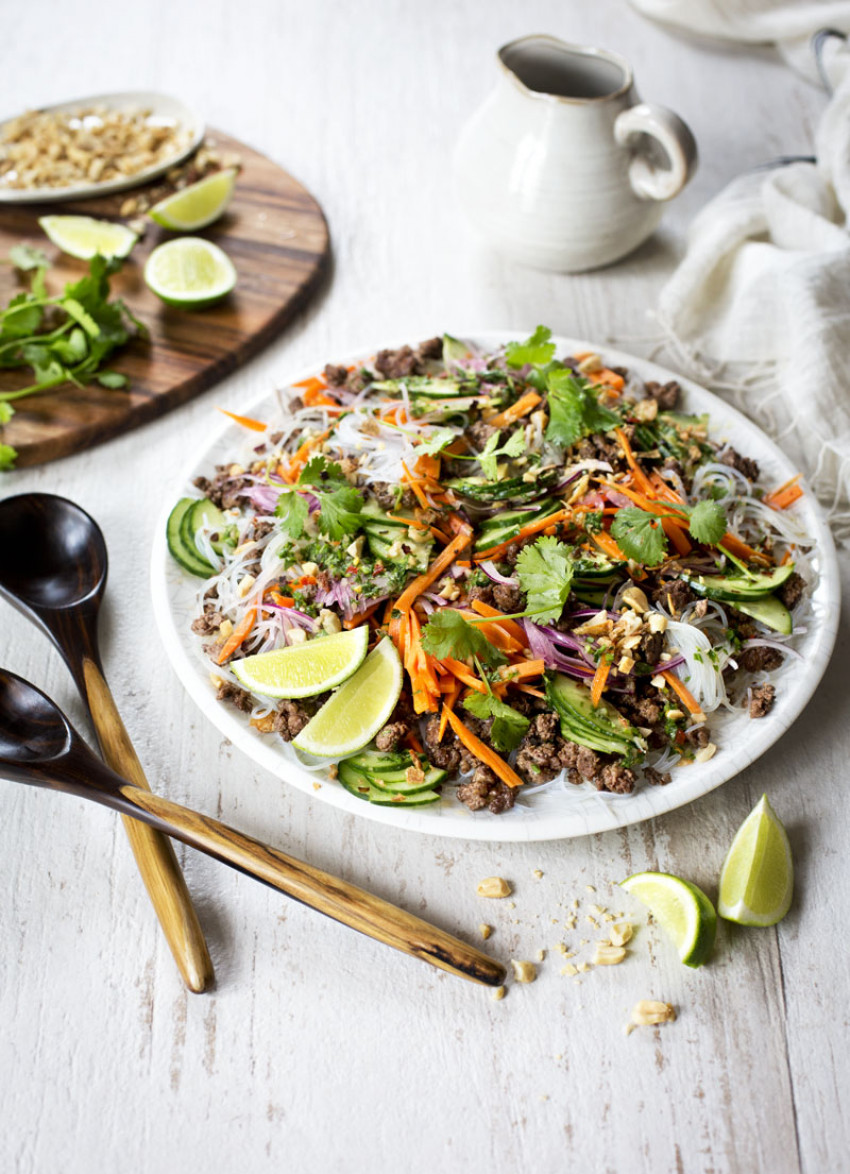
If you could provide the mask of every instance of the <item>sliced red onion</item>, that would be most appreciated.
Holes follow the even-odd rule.
[[[508,577],[500,573],[491,559],[478,564],[479,568],[494,582],[501,585],[515,587],[519,586],[519,582],[517,578]]]
[[[560,492],[571,484],[578,480],[581,475],[581,471],[576,471],[567,476],[558,484],[553,492]]]
[[[314,632],[317,626],[317,621],[302,611],[291,607],[286,607],[267,601],[263,602],[263,609],[271,609],[278,612],[282,621],[290,621],[291,626],[305,628],[303,629]]]

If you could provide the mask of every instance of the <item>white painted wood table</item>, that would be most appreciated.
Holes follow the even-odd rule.
[[[836,1171],[848,1168],[848,972],[842,919],[847,908],[848,623],[822,687],[797,725],[760,762],[704,800],[648,825],[578,841],[505,847],[405,836],[323,806],[257,770],[203,722],[168,667],[153,626],[147,582],[153,524],[185,453],[212,429],[215,404],[235,408],[297,366],[380,340],[475,326],[526,330],[542,320],[566,335],[616,339],[627,349],[652,331],[645,314],[681,248],[684,228],[697,209],[734,174],[779,154],[808,153],[823,98],[764,49],[746,53],[689,42],[643,21],[618,0],[377,2],[122,3],[34,1],[6,9],[0,55],[4,107],[15,108],[83,93],[145,87],[177,92],[219,125],[277,158],[312,189],[328,213],[336,255],[327,289],[272,348],[216,390],[149,427],[75,458],[5,478],[0,495],[35,489],[69,494],[99,518],[108,539],[112,570],[103,630],[106,668],[153,786],[341,874],[475,941],[481,919],[497,927],[488,945],[503,959],[549,950],[535,985],[511,987],[506,1000],[403,958],[190,851],[179,849],[214,954],[218,984],[208,996],[187,996],[159,932],[116,819],[76,800],[0,784],[0,1171],[44,1174],[290,1170],[350,1174],[366,1171]],[[447,160],[459,125],[494,83],[493,50],[515,35],[541,30],[619,50],[633,61],[643,96],[674,106],[695,128],[702,168],[653,241],[616,269],[571,279],[523,270],[493,257],[472,238],[452,199]],[[732,832],[765,788],[788,825],[799,869],[796,904],[777,931],[720,930],[716,958],[704,971],[688,972],[655,929],[641,928],[628,963],[575,978],[562,977],[557,919],[572,899],[611,905],[610,882],[647,866],[686,875],[712,892]],[[0,608],[0,663],[39,683],[81,722],[69,676],[45,641],[3,604]],[[629,1008],[639,998],[667,999],[679,1009],[677,1023],[624,1035]],[[494,873],[513,880],[516,906],[477,899],[476,881]]]

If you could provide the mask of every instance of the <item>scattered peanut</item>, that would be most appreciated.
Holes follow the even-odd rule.
[[[489,924],[485,923],[480,923],[479,927],[479,931],[482,939],[487,940],[491,936],[492,932],[492,928]]]
[[[654,1025],[675,1021],[676,1013],[672,1004],[650,1000],[644,1000],[635,1004],[631,1012],[632,1023],[637,1026]]]
[[[515,981],[522,983],[529,983],[535,981],[537,974],[536,966],[533,962],[524,960],[518,960],[512,959],[511,964],[514,974]]]
[[[488,877],[479,882],[476,893],[480,896],[490,898],[503,898],[507,897],[511,894],[512,890],[510,883],[503,878],[499,877]]]

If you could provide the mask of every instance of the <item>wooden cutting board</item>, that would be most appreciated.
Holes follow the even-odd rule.
[[[148,221],[148,228],[119,274],[112,278],[112,291],[123,298],[150,330],[150,340],[136,339],[116,353],[108,366],[129,376],[127,389],[109,390],[92,383],[83,389],[67,386],[17,401],[15,417],[0,432],[0,439],[18,449],[18,467],[43,463],[85,449],[156,418],[207,389],[270,342],[319,285],[329,251],[328,229],[321,208],[305,188],[275,163],[228,136],[211,129],[206,137],[220,152],[236,154],[243,165],[229,210],[217,223],[199,232],[224,248],[236,266],[239,281],[233,294],[219,305],[199,312],[166,307],[146,287],[141,273],[151,248],[174,235]],[[147,191],[143,189],[59,205],[0,205],[0,256],[6,257],[11,246],[25,240],[43,247],[54,263],[48,275],[49,289],[59,292],[65,282],[78,279],[87,269],[86,263],[65,256],[47,241],[36,220],[46,213],[79,213],[116,218],[127,197]],[[12,267],[0,264],[0,296],[3,306],[22,286]],[[0,371],[0,391],[26,386],[20,371]]]

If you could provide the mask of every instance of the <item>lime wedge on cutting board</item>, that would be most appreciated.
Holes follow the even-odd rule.
[[[633,875],[620,883],[621,887],[648,906],[653,916],[674,941],[681,961],[691,968],[701,967],[708,959],[714,944],[716,929],[716,914],[710,899],[696,886],[671,874],[656,872],[644,872]]]
[[[403,677],[402,665],[396,649],[389,639],[383,639],[366,658],[360,667],[319,710],[292,743],[295,747],[314,756],[344,757],[353,753],[367,744],[387,722],[400,696]]]
[[[167,229],[184,232],[197,230],[211,224],[221,216],[231,201],[238,172],[237,168],[228,168],[207,177],[165,198],[150,209],[149,214],[154,221]]]
[[[231,668],[241,683],[251,691],[268,697],[293,699],[314,696],[335,687],[352,676],[366,658],[370,630],[367,624],[352,630],[310,640],[305,643],[247,657],[232,663]]]
[[[129,254],[138,239],[138,235],[122,224],[86,216],[72,215],[49,215],[39,218],[39,225],[54,245],[70,256],[87,261],[99,253],[106,258],[124,258]]]
[[[723,865],[720,881],[718,911],[723,918],[743,925],[764,927],[774,925],[784,917],[790,906],[793,894],[793,861],[786,831],[764,794],[759,802],[738,830]]]
[[[145,265],[144,276],[148,287],[167,304],[187,308],[201,308],[221,300],[234,288],[237,278],[236,270],[228,257],[218,246],[202,238],[185,237],[161,244],[152,251]]]

